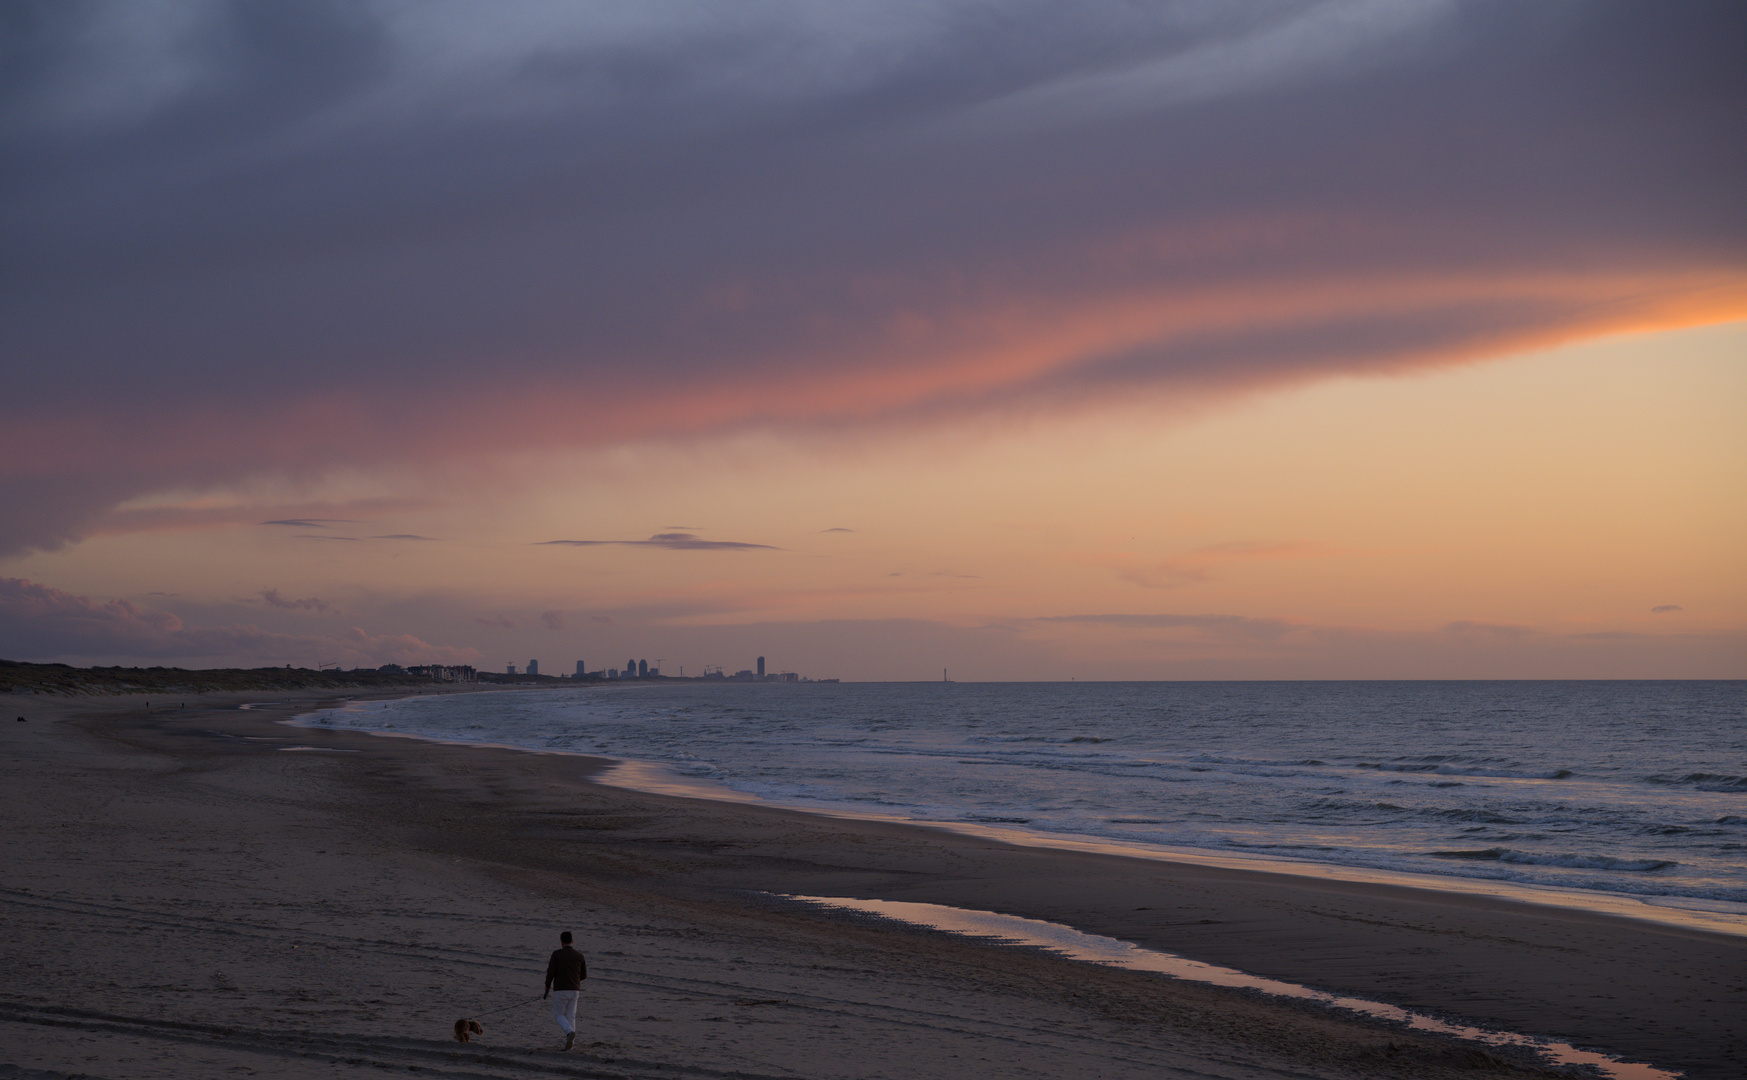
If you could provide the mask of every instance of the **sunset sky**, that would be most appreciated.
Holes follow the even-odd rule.
[[[926,2],[233,4],[184,1],[11,7],[0,84],[0,656],[19,660],[224,666],[538,661],[548,673],[648,658],[669,673],[751,665],[850,679],[1290,678],[1747,677],[1747,18],[1736,3],[1469,3],[1423,0],[1155,4]]]

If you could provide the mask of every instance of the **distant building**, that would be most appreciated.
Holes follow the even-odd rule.
[[[512,663],[507,665],[506,671],[508,675],[514,675],[518,674],[517,667]]]
[[[450,682],[477,682],[476,671],[472,666],[426,665],[409,667],[405,670],[409,674],[426,677],[435,681]]]
[[[765,668],[766,664],[765,657],[761,656],[757,658],[757,678],[763,679],[766,673]]]
[[[624,678],[637,678],[637,669],[635,660],[628,660],[624,672]]]
[[[578,660],[576,663],[575,674],[574,678],[585,678],[586,672],[584,661]]]
[[[615,680],[620,678],[621,673],[616,669],[606,669],[605,674],[606,678]]]
[[[648,664],[646,659],[637,661],[637,674],[640,679],[648,676]]]
[[[528,675],[537,677],[539,673],[537,660],[531,659],[528,664],[527,671]]]

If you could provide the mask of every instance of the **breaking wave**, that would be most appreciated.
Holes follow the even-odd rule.
[[[1633,859],[1601,855],[1559,854],[1527,852],[1504,848],[1489,848],[1478,850],[1436,851],[1427,853],[1436,858],[1490,861],[1511,864],[1639,873],[1654,872],[1679,866],[1675,860]]]

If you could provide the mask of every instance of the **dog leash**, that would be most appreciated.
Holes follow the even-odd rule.
[[[484,1016],[495,1015],[528,1004],[542,1000],[542,998],[539,997],[518,1002],[496,1009],[475,1014],[471,1014],[463,1019],[478,1019]]]

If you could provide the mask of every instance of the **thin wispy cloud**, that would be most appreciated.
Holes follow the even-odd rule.
[[[1076,73],[975,106],[952,118],[943,128],[962,137],[995,129],[1034,130],[1124,114],[1156,112],[1163,106],[1258,92],[1399,59],[1400,55],[1417,51],[1415,39],[1440,27],[1456,12],[1451,0],[1338,0],[1284,12],[1282,18],[1256,18],[1248,27],[1230,26],[1217,38],[1107,71]]]
[[[413,534],[387,534],[369,537],[370,539],[383,540],[439,542],[438,538],[429,537]]]
[[[1664,614],[1684,611],[1683,607],[1679,605],[1670,604],[1654,606],[1650,611],[1654,614]]]
[[[259,600],[273,607],[285,610],[298,610],[324,612],[332,611],[332,605],[327,601],[317,598],[290,599],[283,597],[277,588],[262,589],[258,595]]]
[[[659,533],[645,540],[555,540],[540,542],[538,546],[554,545],[576,547],[617,546],[646,547],[674,550],[782,550],[771,545],[743,542],[706,540],[685,532]]]
[[[150,532],[177,531],[213,531],[246,525],[325,529],[332,523],[350,523],[365,519],[352,516],[333,516],[332,510],[350,510],[374,516],[430,509],[430,499],[401,496],[351,499],[338,503],[266,506],[234,496],[239,493],[229,492],[217,499],[199,496],[165,501],[151,500],[142,505],[122,505],[99,515],[89,524],[93,535],[120,536]],[[260,521],[262,512],[279,515]],[[4,484],[4,470],[0,468],[0,484]]]

